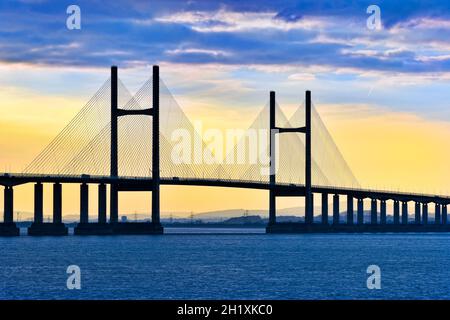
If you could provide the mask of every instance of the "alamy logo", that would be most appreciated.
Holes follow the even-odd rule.
[[[79,266],[75,265],[70,265],[69,267],[68,265],[66,272],[69,276],[66,283],[67,289],[72,290],[77,289],[75,290],[80,290],[81,288],[81,270]]]
[[[381,289],[381,270],[379,266],[375,265],[371,265],[367,267],[367,274],[371,275],[367,278],[367,288],[370,289]]]
[[[67,7],[66,13],[69,14],[66,21],[66,25],[67,29],[72,30],[77,29],[81,29],[81,10],[79,6],[77,5],[71,5]]]
[[[171,140],[174,144],[171,153],[171,159],[173,164],[193,164],[198,165],[231,164],[260,165],[260,175],[267,176],[276,173],[278,168],[278,162],[274,160],[275,166],[271,166],[272,159],[278,159],[279,145],[278,130],[254,129],[243,130],[235,129],[228,129],[224,132],[217,129],[210,129],[204,130],[201,121],[194,121],[194,131],[198,134],[192,134],[189,130],[182,128],[174,130],[171,134]],[[272,150],[268,150],[269,135],[272,135]]]
[[[375,5],[371,5],[367,8],[366,13],[371,15],[367,18],[366,26],[367,25],[368,30],[379,30],[382,28],[381,19],[381,10],[379,6]]]

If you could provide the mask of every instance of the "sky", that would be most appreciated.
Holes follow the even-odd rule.
[[[356,177],[364,187],[445,194],[449,194],[450,130],[450,2],[433,0],[389,1],[281,1],[273,0],[243,1],[85,1],[3,0],[0,6],[0,171],[20,172],[77,112],[108,77],[110,65],[118,65],[121,79],[131,91],[136,90],[151,74],[151,65],[160,64],[162,78],[191,120],[201,119],[209,128],[248,127],[256,113],[267,103],[269,90],[276,90],[279,103],[289,115],[302,103],[305,89],[312,90],[314,104]],[[265,192],[180,187],[167,189],[162,196],[162,210],[169,212],[195,212],[232,208],[265,209],[268,201]],[[148,195],[132,195],[120,202],[122,210],[148,211]],[[17,188],[16,210],[32,211],[30,185]],[[66,25],[68,5],[80,7],[81,29],[68,29]],[[366,8],[376,4],[380,10],[381,28],[369,28],[367,20],[371,17]],[[78,202],[74,192],[67,191],[66,211],[77,211]],[[289,200],[281,206],[297,205],[297,200]],[[233,200],[222,203],[223,196]]]

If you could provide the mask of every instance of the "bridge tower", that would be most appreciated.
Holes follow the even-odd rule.
[[[311,166],[311,93],[308,89],[305,94],[305,127],[289,128],[276,127],[276,115],[275,108],[276,104],[275,91],[270,91],[270,140],[269,144],[270,168],[270,177],[269,182],[270,186],[269,191],[269,228],[276,224],[276,196],[279,194],[276,186],[276,145],[275,134],[280,133],[305,133],[305,216],[305,223],[309,225],[313,224],[314,217],[313,214],[313,198],[312,189]]]
[[[139,110],[127,110],[118,107],[118,71],[117,66],[111,66],[111,152],[110,175],[113,179],[118,177],[118,118],[123,116],[132,115],[143,115],[152,117],[152,184],[151,188],[152,194],[152,223],[118,223],[118,196],[121,186],[112,181],[110,191],[110,223],[114,225],[113,229],[113,233],[136,234],[148,233],[153,234],[163,233],[163,229],[160,223],[160,154],[159,131],[159,66],[153,66],[152,101],[152,107]]]

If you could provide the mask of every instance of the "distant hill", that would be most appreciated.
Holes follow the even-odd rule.
[[[217,220],[221,220],[234,217],[239,217],[243,216],[247,214],[251,216],[257,215],[264,218],[268,218],[268,210],[263,209],[259,210],[255,209],[248,210],[244,209],[231,209],[227,210],[221,210],[204,212],[193,215],[196,219]],[[298,215],[304,211],[304,207],[292,207],[288,208],[277,209],[277,215]],[[317,210],[321,210],[318,207]]]
[[[233,218],[243,218],[244,216],[253,217],[258,217],[266,222],[268,218],[268,210],[260,210],[231,209],[225,210],[210,211],[193,214],[191,219],[191,212],[161,212],[161,220],[166,222],[170,221],[185,222],[190,222],[191,220],[207,222],[224,222]],[[277,209],[277,222],[284,222],[289,221],[296,222],[300,222],[304,221],[303,213],[304,207],[291,207],[289,208]],[[119,213],[119,219],[125,215],[128,221],[147,221],[151,219],[151,213],[134,213]],[[34,213],[25,211],[14,211],[15,219],[19,215],[20,221],[32,221]],[[70,213],[63,216],[64,221],[68,223],[79,222],[79,214],[72,214]],[[364,210],[364,221],[369,222],[371,214],[370,210]],[[316,219],[320,219],[321,208],[316,206],[314,210]],[[340,221],[346,221],[346,209],[340,211]],[[44,212],[44,220],[51,219],[53,213],[49,212]],[[90,211],[90,220],[96,221],[96,213]],[[434,221],[434,213],[429,211],[429,222]],[[393,217],[391,211],[387,215],[387,221],[393,221]],[[332,208],[329,208],[329,221],[332,222]],[[414,220],[414,212],[409,212],[409,220]],[[356,207],[353,221],[357,221]],[[378,211],[378,222],[380,218],[380,214]],[[0,215],[3,215],[1,211]]]
[[[230,218],[226,220],[223,221],[223,224],[260,224],[264,225],[266,223],[265,222],[260,216],[256,215],[252,216],[246,216]]]
[[[263,216],[267,214],[262,210],[255,210],[235,209],[231,209],[229,210],[221,210],[205,212],[194,214],[195,219],[208,220],[223,221],[221,220],[244,216],[247,212],[248,216]]]
[[[226,225],[259,225],[264,226],[268,223],[268,219],[267,218],[263,218],[258,215],[252,215],[250,216],[245,216],[233,217],[222,221],[219,223]],[[280,222],[301,222],[305,220],[301,217],[294,216],[280,215],[282,216],[277,216],[277,221]],[[209,223],[214,223],[216,222],[209,221]]]

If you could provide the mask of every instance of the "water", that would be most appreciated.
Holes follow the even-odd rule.
[[[164,236],[58,237],[32,237],[0,238],[0,299],[272,299],[407,299],[450,299],[450,234],[322,235],[275,235],[239,233],[233,234],[208,234],[181,234],[188,231],[177,228],[168,231],[172,233]],[[66,267],[76,263],[81,269],[82,290],[67,290],[66,285]],[[368,290],[366,286],[367,275],[366,268],[374,263],[381,268],[381,290]]]

